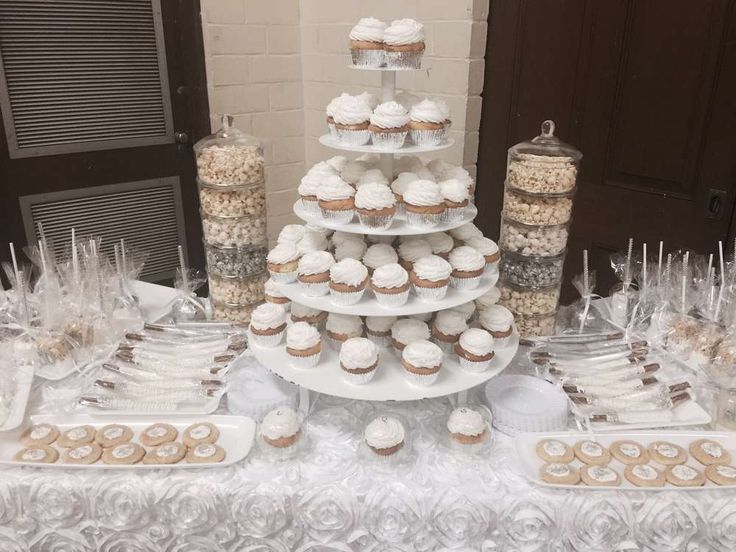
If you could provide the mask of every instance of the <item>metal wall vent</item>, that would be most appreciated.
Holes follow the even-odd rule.
[[[141,279],[155,281],[172,277],[178,264],[177,244],[186,245],[181,198],[181,191],[178,176],[159,179],[93,187],[42,194],[23,196],[19,198],[27,240],[34,244],[39,238],[37,230],[39,221],[58,256],[63,253],[70,240],[71,228],[75,228],[78,236],[98,236],[102,238],[102,251],[109,255],[113,254],[113,245],[123,238],[127,244],[149,253]]]
[[[173,131],[160,5],[160,0],[1,0],[0,9],[0,102],[11,158],[139,146],[173,142]]]

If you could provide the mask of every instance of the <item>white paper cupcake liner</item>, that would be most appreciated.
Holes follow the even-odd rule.
[[[442,214],[426,214],[414,213],[407,210],[405,214],[406,221],[409,226],[419,228],[431,228],[436,226],[441,223]]]
[[[481,373],[487,371],[491,364],[491,360],[479,362],[473,361],[468,360],[463,357],[458,355],[458,360],[461,368],[469,372],[477,373]]]
[[[447,354],[453,354],[456,342],[447,342],[432,336],[431,340],[438,346],[439,346],[442,351]]]
[[[410,290],[408,288],[405,292],[394,294],[390,294],[376,293],[374,290],[374,295],[379,305],[386,308],[396,308],[401,306],[405,304],[408,300]]]
[[[378,346],[384,348],[391,346],[391,339],[390,335],[386,336],[377,336],[370,333],[366,332],[366,337],[372,342]]]
[[[347,145],[356,146],[365,145],[370,141],[371,135],[369,129],[361,130],[349,130],[337,128],[338,140],[342,143]]]
[[[479,276],[467,278],[451,276],[450,279],[450,285],[454,288],[463,291],[476,289],[480,283],[481,277]]]
[[[358,212],[358,217],[361,224],[362,225],[368,228],[375,229],[387,229],[391,226],[394,216],[394,215],[379,216],[377,215],[365,215]]]
[[[449,223],[455,222],[463,219],[467,207],[454,207],[452,208],[446,208],[442,216],[443,221]]]
[[[445,129],[425,130],[410,129],[410,133],[411,139],[416,146],[435,146],[440,144],[443,142],[445,135]]]
[[[498,338],[494,338],[494,347],[497,348],[503,348],[509,345],[511,342],[513,336],[513,332],[512,334],[506,337]]]
[[[328,334],[324,334],[323,338],[331,349],[339,353],[340,350],[344,342],[338,339],[334,338]]]
[[[422,387],[426,387],[430,386],[435,383],[439,376],[440,371],[427,375],[418,374],[404,370],[404,372],[408,382],[414,385]]]
[[[269,273],[274,282],[281,283],[291,283],[297,280],[297,271],[295,270],[291,272],[277,272],[269,270]]]
[[[364,385],[370,382],[373,378],[375,374],[376,369],[370,371],[366,373],[352,373],[341,369],[343,376],[347,382],[356,385]]]
[[[311,283],[300,282],[299,283],[300,287],[306,296],[313,297],[317,297],[327,295],[329,292],[329,282]]]
[[[490,434],[489,436],[490,429],[486,427],[486,433],[480,441],[476,443],[462,443],[458,441],[450,435],[448,434],[445,442],[448,447],[461,454],[473,454],[471,455],[480,454],[486,452],[490,445],[491,439]]]
[[[273,335],[261,335],[250,332],[250,338],[255,343],[260,346],[273,348],[278,346],[281,342],[285,332],[285,330]]]
[[[306,200],[303,198],[301,198],[301,205],[304,210],[307,214],[311,216],[320,217],[322,213],[317,200]]]
[[[361,290],[356,292],[338,292],[330,288],[330,293],[332,300],[336,305],[347,306],[353,305],[359,302],[362,298],[365,290]]]
[[[335,210],[321,209],[321,212],[324,219],[331,222],[335,224],[349,224],[352,220],[355,213],[355,209],[339,210]]]
[[[417,51],[385,51],[384,54],[386,67],[390,69],[420,69],[424,50],[419,50]]]
[[[334,139],[335,140],[339,140],[339,136],[336,128],[334,123],[327,123],[329,133],[330,137]]]
[[[379,132],[371,131],[371,139],[374,146],[379,149],[391,150],[398,149],[402,147],[408,134],[408,131],[402,132]]]
[[[420,300],[425,301],[438,301],[443,299],[446,295],[449,286],[445,285],[440,287],[432,288],[427,288],[414,285],[414,291],[416,295]]]
[[[383,67],[385,64],[385,57],[383,49],[351,49],[352,62],[354,66],[368,68],[374,68]]]
[[[301,369],[310,369],[315,367],[319,363],[321,352],[317,353],[317,354],[306,357],[290,355],[290,362],[293,367]]]

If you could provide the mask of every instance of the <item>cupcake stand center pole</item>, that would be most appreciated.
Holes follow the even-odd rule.
[[[396,72],[391,70],[387,70],[385,71],[380,71],[381,75],[381,97],[383,103],[394,100],[396,83]],[[393,175],[393,153],[380,153],[380,165],[383,173],[389,181]]]

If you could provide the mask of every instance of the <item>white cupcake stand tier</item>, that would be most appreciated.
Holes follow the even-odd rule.
[[[456,395],[456,403],[465,402],[468,389],[482,384],[502,371],[510,364],[518,349],[518,335],[515,331],[508,344],[497,350],[488,370],[478,373],[463,370],[454,354],[445,354],[439,377],[431,386],[414,385],[406,377],[398,356],[389,346],[381,350],[379,366],[373,379],[365,385],[355,385],[346,380],[340,367],[338,353],[332,350],[323,338],[321,358],[317,366],[310,369],[293,368],[283,342],[276,348],[262,347],[250,340],[250,348],[259,362],[280,377],[299,386],[300,392],[299,409],[305,412],[309,409],[309,391],[350,399],[377,401],[405,401],[452,395]],[[435,302],[424,302],[412,295],[404,306],[391,309],[380,306],[369,291],[357,305],[341,306],[332,302],[329,296],[311,297],[304,295],[297,283],[280,285],[281,292],[294,302],[324,311],[361,316],[402,316],[440,311],[455,307],[477,299],[495,285],[498,278],[498,271],[488,271],[476,290],[460,291],[450,288],[445,299]],[[340,226],[306,214],[298,201],[294,206],[294,213],[306,222],[333,230],[372,235],[417,235],[450,230],[474,219],[477,214],[476,206],[468,206],[464,219],[451,223],[446,223],[427,229],[409,227],[403,218],[396,218],[388,230],[376,230],[365,227],[356,222]],[[375,153],[380,155],[382,172],[390,179],[393,175],[393,155],[414,154],[441,150],[451,147],[455,141],[449,139],[436,146],[406,146],[392,150],[381,149],[370,145],[352,146],[338,143],[328,135],[320,137],[320,142],[327,147],[360,153]],[[396,71],[384,69],[365,69],[381,73],[382,102],[394,100]]]

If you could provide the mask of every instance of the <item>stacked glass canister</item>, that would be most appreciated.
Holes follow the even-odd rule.
[[[264,165],[263,151],[260,142],[232,127],[232,116],[223,115],[221,129],[197,142],[194,147],[197,165],[200,205],[210,296],[215,318],[245,323],[249,321],[251,311],[265,299],[265,292],[267,243]]]
[[[542,125],[542,134],[531,140],[514,145],[509,149],[500,235],[500,247],[502,251],[499,286],[501,293],[500,303],[514,312],[516,323],[522,336],[553,335],[560,293],[563,268],[576,184],[578,167],[583,154],[554,136],[554,122],[547,120]]]

